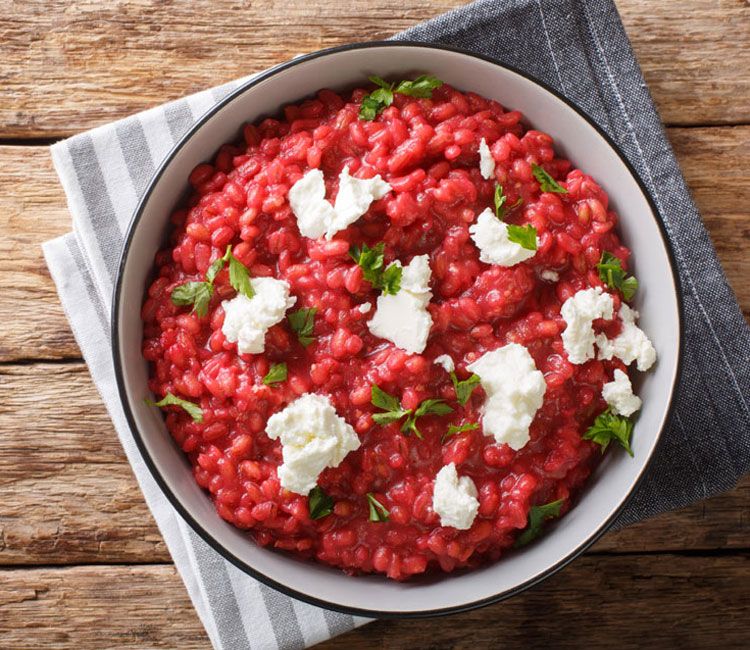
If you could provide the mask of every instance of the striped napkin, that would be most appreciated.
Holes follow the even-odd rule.
[[[480,0],[399,34],[394,38],[447,43],[488,55],[534,75],[575,101],[613,137],[641,175],[659,207],[676,253],[683,284],[686,319],[686,346],[683,379],[676,403],[676,413],[644,483],[616,524],[622,526],[730,488],[750,467],[750,335],[669,146],[612,0]],[[246,78],[165,105],[73,137],[51,147],[53,162],[66,193],[74,232],[44,244],[45,256],[73,331],[150,508],[214,647],[221,650],[304,648],[365,623],[367,619],[327,611],[286,597],[235,569],[208,546],[181,520],[157,487],[138,452],[118,400],[109,345],[109,315],[116,268],[125,233],[136,204],[156,168],[179,138],[205,112]]]

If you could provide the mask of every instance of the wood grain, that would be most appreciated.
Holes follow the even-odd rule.
[[[464,0],[413,0],[407,4],[396,0],[351,0],[344,6],[331,0],[317,2],[262,0],[239,3],[130,1],[126,3],[76,2],[36,0],[12,3],[13,11],[5,11],[0,19],[0,51],[4,99],[0,106],[0,138],[59,137],[81,131],[149,107],[275,65],[299,53],[358,40],[380,39],[461,4]],[[750,7],[741,0],[682,0],[677,18],[674,3],[645,0],[621,0],[617,3],[637,56],[664,120],[669,124],[730,124],[750,122],[750,103],[741,100],[750,87],[750,48],[744,47],[750,39]]]
[[[92,563],[140,563],[169,561],[168,554],[141,494],[104,409],[83,363],[0,366],[0,494],[0,565]],[[606,536],[592,549],[596,552],[642,552],[750,548],[750,477],[729,493]],[[34,424],[32,436],[27,415],[40,404],[46,404],[43,417]]]
[[[727,556],[696,556],[653,555],[583,557],[541,585],[505,602],[445,619],[376,622],[318,646],[322,650],[442,648],[466,649],[503,647],[536,648],[639,648],[712,647],[716,643],[727,649],[746,647],[747,590],[750,568],[747,554]],[[65,648],[156,648],[209,649],[208,642],[181,583],[172,566],[106,567],[42,568],[0,571],[0,637],[6,650],[44,647]]]
[[[0,362],[24,359],[60,359],[80,357],[41,253],[41,242],[70,231],[70,218],[65,207],[65,197],[52,167],[47,149],[36,147],[0,146],[0,187],[7,189],[0,196],[0,230],[4,235],[0,240],[0,320],[5,326],[0,341]],[[671,128],[668,133],[691,189],[713,238],[720,258],[745,313],[750,316],[750,258],[745,251],[750,232],[750,126],[717,128]]]

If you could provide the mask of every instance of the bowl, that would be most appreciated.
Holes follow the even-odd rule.
[[[298,599],[342,612],[379,617],[412,617],[451,613],[492,603],[522,591],[563,567],[600,537],[622,509],[645,471],[669,415],[679,371],[682,320],[675,261],[652,198],[615,144],[580,109],[548,87],[521,72],[483,57],[454,49],[414,43],[383,42],[352,45],[313,53],[282,64],[248,81],[216,105],[180,140],[154,175],[129,227],[113,298],[112,345],[119,395],[136,443],[161,489],[183,518],[215,550],[246,573]],[[639,375],[636,387],[644,403],[633,438],[634,459],[623,453],[608,453],[589,480],[576,506],[564,517],[554,523],[540,540],[494,563],[470,571],[428,576],[400,584],[380,576],[349,577],[335,568],[301,560],[256,545],[245,533],[220,519],[208,495],[194,481],[189,463],[166,429],[160,412],[143,404],[148,392],[146,363],[141,355],[142,330],[140,308],[155,254],[167,231],[169,214],[187,190],[187,176],[197,164],[210,158],[219,146],[238,137],[242,123],[280,112],[280,108],[324,88],[347,89],[375,74],[388,78],[407,78],[427,72],[462,90],[470,90],[522,112],[529,124],[554,136],[557,151],[601,182],[620,218],[621,236],[633,252],[634,272],[641,282],[635,306],[641,313],[640,326],[648,333],[658,353],[658,363],[650,373]]]

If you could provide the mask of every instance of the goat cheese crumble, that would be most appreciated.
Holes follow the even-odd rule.
[[[626,373],[619,369],[615,369],[613,381],[604,384],[602,388],[602,396],[615,413],[623,416],[628,417],[640,409],[642,402],[640,398],[633,393],[631,381]]]
[[[600,318],[613,319],[613,301],[611,295],[602,291],[600,286],[579,291],[563,303],[561,313],[567,325],[562,334],[563,345],[570,362],[574,364],[581,364],[594,357],[594,345],[596,338],[592,325],[593,321]]]
[[[509,239],[507,225],[496,217],[491,209],[487,207],[478,217],[476,222],[470,226],[469,230],[472,239],[480,251],[480,260],[486,263],[509,267],[531,258],[536,254],[536,250],[529,250]],[[538,236],[536,240],[538,248],[539,241]]]
[[[435,513],[439,515],[441,525],[455,528],[459,530],[465,530],[471,527],[479,508],[478,493],[475,485],[470,477],[458,477],[455,464],[451,463],[442,467],[436,476],[434,486],[432,506]]]

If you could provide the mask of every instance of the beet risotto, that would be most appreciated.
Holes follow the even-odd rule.
[[[259,123],[245,125],[241,142],[223,145],[212,162],[198,165],[189,176],[191,194],[172,215],[169,244],[156,255],[154,275],[142,311],[144,330],[143,355],[150,364],[150,387],[164,409],[167,429],[191,461],[196,482],[210,494],[221,517],[249,533],[256,542],[356,573],[379,572],[399,581],[429,571],[476,567],[535,539],[549,520],[565,514],[610,442],[629,454],[634,416],[642,402],[633,392],[627,366],[646,371],[657,356],[630,306],[639,284],[628,272],[629,251],[616,234],[617,217],[597,181],[554,153],[552,137],[522,124],[521,114],[470,92],[462,92],[429,75],[403,81],[371,77],[368,86],[343,95],[327,90]]]

